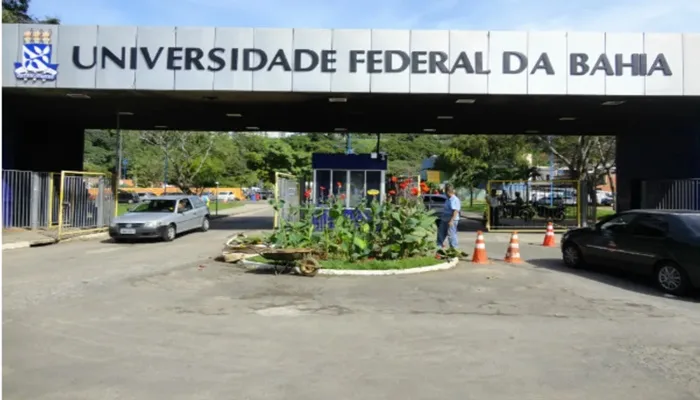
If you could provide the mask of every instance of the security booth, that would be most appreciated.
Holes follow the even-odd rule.
[[[353,216],[353,212],[363,201],[367,203],[374,201],[384,202],[386,196],[386,189],[385,182],[388,163],[386,155],[381,153],[361,154],[336,154],[314,153],[312,157],[312,190],[311,201],[314,206],[325,210],[320,216],[314,218],[314,224],[317,229],[333,224],[328,215],[328,210],[332,201],[344,203],[346,215]]]

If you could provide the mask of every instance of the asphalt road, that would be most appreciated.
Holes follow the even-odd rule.
[[[477,267],[466,263],[451,271],[400,277],[303,277],[250,274],[237,267],[213,261],[231,231],[268,229],[272,222],[270,210],[215,221],[210,232],[189,234],[171,243],[117,244],[106,242],[75,242],[3,253],[3,394],[5,399],[176,399],[408,399],[679,400],[700,399],[700,305],[696,299],[665,298],[641,281],[599,272],[566,270],[560,265],[558,249],[545,249],[522,239],[521,252],[530,263],[514,266],[499,263]],[[498,259],[506,243],[495,235],[487,235],[487,249]]]

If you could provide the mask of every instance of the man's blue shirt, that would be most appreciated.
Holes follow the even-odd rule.
[[[456,195],[452,195],[454,196],[449,197],[446,202],[443,210],[442,219],[445,221],[449,221],[451,218],[454,211],[461,211],[461,203],[459,199]],[[459,215],[454,219],[456,223],[459,219]]]

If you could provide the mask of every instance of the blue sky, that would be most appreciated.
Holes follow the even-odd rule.
[[[250,0],[32,0],[31,11],[36,16],[56,15],[66,24],[193,26],[287,27],[308,28],[376,28],[399,29],[462,29],[485,30],[560,30],[638,32],[700,32],[700,0],[431,0]]]

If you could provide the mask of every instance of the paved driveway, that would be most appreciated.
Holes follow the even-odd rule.
[[[212,260],[229,231],[220,228],[261,229],[271,220],[266,210],[260,214],[223,219],[209,233],[188,235],[175,242],[125,246],[98,242],[82,242],[4,253],[3,390],[6,399],[331,399],[630,399],[700,399],[700,306],[696,301],[665,298],[641,282],[595,272],[573,273],[560,267],[558,250],[529,245],[523,240],[522,253],[531,263],[513,267],[499,262],[479,268],[466,263],[451,271],[400,277],[322,277],[308,278],[252,274]],[[487,234],[487,248],[494,259],[502,257],[506,244]]]

